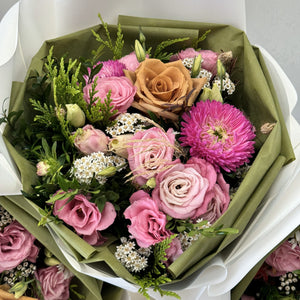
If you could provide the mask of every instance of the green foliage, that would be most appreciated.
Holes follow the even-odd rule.
[[[122,50],[124,45],[124,41],[121,26],[120,24],[118,25],[117,36],[115,43],[115,45],[112,41],[112,40],[108,27],[107,23],[104,22],[100,14],[98,14],[98,16],[105,31],[106,36],[107,40],[105,40],[98,34],[93,30],[92,31],[93,34],[98,42],[100,42],[102,47],[97,49],[95,53],[94,51],[94,56],[99,56],[103,49],[103,45],[109,49],[113,54],[113,59],[116,60],[121,58],[122,56]]]
[[[193,42],[193,46],[191,46],[195,49],[196,49],[198,48],[198,44],[206,39],[208,34],[212,31],[210,30],[211,29],[207,30],[204,34],[194,41]]]
[[[164,52],[166,48],[171,46],[177,43],[185,41],[189,39],[189,37],[185,37],[187,38],[181,38],[171,39],[164,41],[161,42],[156,48],[153,55],[153,58],[155,58],[159,59],[163,61],[169,61],[170,57],[175,53],[169,52]]]
[[[171,279],[167,277],[166,268],[162,261],[166,261],[166,250],[169,248],[172,241],[177,235],[172,235],[161,242],[154,245],[153,253],[154,259],[153,263],[150,270],[145,274],[141,276],[137,275],[135,277],[136,282],[140,285],[139,293],[141,293],[145,298],[150,300],[150,297],[148,293],[148,289],[152,287],[155,292],[159,292],[161,296],[170,296],[175,298],[180,299],[180,296],[174,292],[165,290],[164,291],[161,287],[162,284],[168,283],[172,281]]]
[[[41,220],[38,222],[38,226],[44,226],[49,223],[52,222],[56,223],[54,224],[59,224],[63,223],[62,221],[55,216],[53,216],[53,206],[50,208],[45,207],[45,209],[43,209],[39,208],[39,212],[42,216]]]
[[[32,84],[30,88],[30,93],[33,98],[40,101],[44,101],[48,99],[50,97],[51,89],[51,85],[48,79],[48,74],[40,75],[36,70],[33,75],[32,75],[28,78],[32,83]]]
[[[3,101],[2,114],[3,117],[0,118],[0,125],[4,123],[6,123],[10,126],[12,130],[16,130],[16,124],[17,122],[20,118],[23,113],[23,110],[17,111],[18,112],[14,111],[8,113],[7,110],[8,109],[4,109],[4,105],[6,100],[8,100],[8,98],[7,98]]]

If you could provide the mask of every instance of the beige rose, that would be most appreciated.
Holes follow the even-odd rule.
[[[130,71],[125,71],[126,76],[132,80],[137,88],[137,91],[132,106],[146,113],[149,110],[162,117],[170,119],[174,121],[178,120],[178,115],[184,111],[186,107],[192,106],[201,89],[206,82],[206,78],[191,78],[188,70],[184,66],[181,61],[177,61],[166,63],[164,63],[157,59],[145,59],[134,72]]]

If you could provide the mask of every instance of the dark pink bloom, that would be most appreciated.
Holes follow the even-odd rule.
[[[95,103],[99,101],[103,102],[107,98],[107,94],[111,91],[111,97],[112,101],[111,104],[114,108],[118,110],[118,113],[122,113],[126,112],[131,105],[134,99],[134,96],[136,92],[136,88],[128,78],[124,76],[119,77],[112,77],[98,78],[97,81],[96,92],[95,97],[99,98]],[[92,89],[92,83],[86,85],[83,89],[84,98],[87,103],[90,103],[90,92]]]
[[[132,195],[131,200],[130,198],[131,205],[125,210],[124,214],[125,218],[131,220],[131,225],[128,226],[128,230],[132,237],[136,239],[138,245],[145,248],[160,242],[171,234],[165,228],[167,221],[165,214],[159,211],[156,203],[151,199],[150,195],[145,192],[141,190]]]
[[[61,264],[60,266],[53,266],[42,269],[37,270],[35,274],[36,278],[40,283],[43,296],[45,300],[68,300],[70,295],[69,294],[69,287],[72,276],[70,272],[64,268]]]
[[[98,64],[102,63],[102,67],[100,71],[94,76],[99,78],[110,77],[119,77],[124,76],[124,74],[123,70],[126,68],[124,64],[119,61],[110,60],[106,61],[100,62]]]
[[[19,265],[22,261],[26,259],[32,262],[35,262],[38,255],[39,249],[35,244],[34,246],[35,237],[30,233],[20,224],[16,221],[14,221],[4,228],[3,232],[0,232],[0,273],[5,270],[9,270],[14,268]]]
[[[102,212],[99,211],[97,206],[89,201],[84,195],[78,193],[70,202],[68,198],[61,200],[57,200],[54,205],[53,214],[57,216],[67,224],[73,227],[78,234],[86,235],[88,236],[94,234],[97,230],[101,231],[109,227],[114,221],[116,216],[116,212],[113,205],[107,201]]]
[[[190,113],[184,113],[182,117],[183,118],[180,141],[182,146],[186,146],[190,147],[190,152],[191,156],[203,158],[213,164],[218,171],[221,168],[228,172],[237,170],[236,168],[248,162],[254,151],[254,140],[255,136],[253,126],[250,121],[246,118],[240,110],[233,106],[228,104],[210,100],[199,102],[191,108]]]

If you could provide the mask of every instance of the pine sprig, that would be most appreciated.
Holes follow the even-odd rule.
[[[105,33],[107,40],[105,40],[98,34],[93,30],[92,31],[93,35],[95,36],[96,40],[109,49],[113,54],[113,58],[114,60],[119,59],[122,57],[122,50],[124,45],[124,41],[121,26],[122,25],[118,24],[117,37],[114,45],[108,28],[108,24],[104,22],[100,14],[98,14],[98,16],[105,31]],[[95,54],[97,54],[104,49],[99,47],[96,52]]]
[[[156,48],[153,55],[153,58],[156,58],[162,60],[169,60],[170,58],[174,53],[170,52],[163,52],[166,48],[175,44],[176,43],[182,42],[187,40],[190,38],[188,37],[184,38],[181,38],[171,39],[161,42]]]

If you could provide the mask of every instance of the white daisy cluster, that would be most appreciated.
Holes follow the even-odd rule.
[[[122,157],[110,154],[105,154],[101,152],[96,152],[91,154],[75,160],[73,164],[72,172],[76,179],[81,183],[90,184],[93,177],[95,177],[100,184],[104,184],[106,181],[106,177],[102,175],[99,175],[99,173],[110,167],[116,167],[119,172],[126,167],[126,160]]]
[[[193,235],[194,236],[189,236],[188,232],[185,232],[185,231],[177,235],[177,237],[179,240],[180,241],[182,250],[184,251],[190,247],[194,241],[198,240],[198,239],[201,235],[201,233]],[[200,227],[199,229],[209,228],[211,225],[209,221],[208,223]],[[196,223],[199,223],[203,221],[202,217],[201,219],[196,220]]]
[[[116,119],[117,123],[113,126],[106,129],[106,133],[110,134],[112,136],[116,136],[128,133],[134,133],[143,129],[144,126],[143,121],[141,118],[142,117],[140,114],[134,113],[133,114],[127,113],[123,113],[125,114],[120,114]]]
[[[9,213],[9,212],[5,210],[1,205],[0,208],[0,228],[4,227],[10,224],[14,219]]]
[[[7,283],[8,285],[12,287],[17,281],[21,281],[24,278],[26,278],[34,274],[36,270],[36,266],[32,263],[30,263],[26,260],[23,261],[23,262],[13,269],[9,270],[3,272],[3,283]]]
[[[226,91],[228,95],[232,95],[235,90],[235,85],[230,79],[230,77],[228,73],[226,73],[225,76],[225,78],[223,78],[223,84],[222,91]],[[221,81],[219,77],[217,75],[213,80],[212,84],[214,84],[215,83],[221,90]]]
[[[296,274],[289,272],[279,277],[280,282],[280,286],[278,286],[278,290],[285,293],[287,295],[288,295],[292,292],[296,291],[296,289],[297,289],[295,285],[297,284],[298,280],[298,278]]]
[[[202,78],[206,77],[207,78],[207,82],[206,83],[203,87],[204,88],[210,88],[210,81],[212,78],[213,74],[207,70],[205,69],[201,69],[197,77],[198,78]],[[191,70],[193,66],[194,58],[186,58],[182,60],[183,64],[187,69],[191,71]]]
[[[136,251],[136,245],[134,241],[130,240],[128,240],[125,237],[121,238],[122,245],[116,247],[115,257],[131,272],[139,272],[147,268],[148,264],[148,257],[150,256],[151,252],[150,248],[140,248]]]

